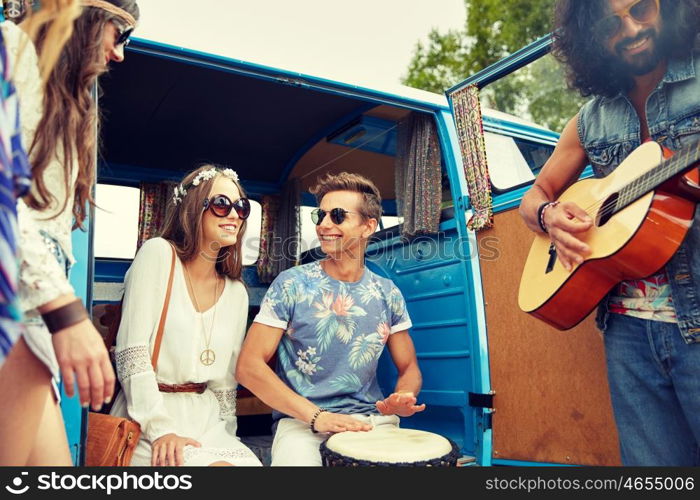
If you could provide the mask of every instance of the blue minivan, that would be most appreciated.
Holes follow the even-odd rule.
[[[260,213],[293,179],[298,180],[300,224],[292,261],[305,262],[320,258],[308,212],[315,203],[308,190],[318,176],[328,172],[351,171],[371,178],[383,193],[385,218],[368,249],[366,265],[376,273],[391,278],[404,294],[413,323],[411,331],[424,381],[419,401],[427,405],[426,411],[401,421],[404,427],[426,430],[449,437],[460,446],[464,465],[574,464],[609,465],[620,463],[610,405],[601,339],[590,318],[571,331],[559,332],[518,310],[517,285],[532,238],[516,211],[519,201],[552,151],[559,135],[527,118],[483,107],[483,129],[490,174],[494,227],[476,232],[468,229],[472,206],[456,125],[448,97],[399,86],[394,89],[367,88],[138,39],[129,46],[127,58],[103,79],[99,107],[104,119],[96,195],[97,209],[86,232],[73,235],[77,263],[70,278],[92,310],[97,328],[105,305],[120,300],[124,275],[136,250],[136,240],[155,231],[150,227],[160,210],[143,188],[174,181],[203,161],[232,166],[240,175],[243,186],[257,204],[247,234],[245,275],[250,297],[249,321],[254,316],[267,287],[257,270]],[[396,173],[400,166],[398,126],[410,115],[426,117],[433,123],[442,176],[439,225],[432,233],[409,237],[402,233],[403,216],[396,201]],[[271,423],[269,409],[242,387],[238,399],[239,435],[265,458]],[[449,90],[449,97],[466,85],[477,85],[487,97],[489,86],[519,68],[548,55],[549,40],[544,39]],[[70,401],[64,408],[76,463],[82,463],[85,414]],[[380,360],[380,383],[386,393],[396,381],[392,363]],[[128,237],[116,229],[126,227]]]

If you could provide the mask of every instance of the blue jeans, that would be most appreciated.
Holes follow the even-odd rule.
[[[604,335],[608,375],[613,409],[619,436],[622,464],[629,466],[700,466],[700,343],[687,344],[683,338],[677,324],[646,320],[610,313]]]

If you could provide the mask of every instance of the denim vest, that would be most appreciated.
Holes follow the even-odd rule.
[[[670,60],[665,76],[648,98],[646,105],[646,114],[651,138],[675,152],[700,140],[700,78],[696,76],[696,69],[700,71],[700,52],[697,48],[685,56]],[[627,96],[621,93],[611,98],[597,97],[586,103],[580,110],[578,122],[578,132],[580,141],[585,150],[597,177],[604,177],[613,171],[640,143],[640,122],[635,110]],[[666,266],[679,327],[687,343],[700,342],[700,209],[696,208],[694,222],[684,242]],[[597,318],[598,327],[604,331],[608,315],[607,299],[602,301]]]

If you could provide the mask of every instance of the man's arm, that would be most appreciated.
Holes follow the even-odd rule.
[[[414,346],[408,331],[406,330],[389,335],[387,345],[393,361],[398,371],[398,377],[394,393],[383,400],[376,403],[377,409],[384,415],[394,414],[405,417],[410,416],[425,409],[425,404],[416,405],[416,397],[422,387],[422,376],[418,364]]]
[[[567,188],[576,181],[588,162],[586,154],[578,138],[577,127],[578,114],[568,122],[552,155],[545,164],[532,187],[523,198],[519,211],[526,224],[532,231],[542,232],[538,218],[538,209],[544,203],[554,201]],[[588,214],[574,203],[567,202],[548,208],[544,214],[544,221],[549,234],[557,249],[557,254],[563,265],[569,270],[573,264],[582,262],[581,256],[589,252],[589,247],[574,235],[588,230],[592,225],[592,220]]]
[[[298,394],[288,387],[267,364],[275,352],[284,333],[283,329],[254,322],[247,334],[237,362],[236,379],[266,404],[280,412],[302,421],[309,423],[320,408],[314,403]],[[363,431],[370,430],[371,426],[349,416],[324,412],[317,416],[314,427],[319,432]]]

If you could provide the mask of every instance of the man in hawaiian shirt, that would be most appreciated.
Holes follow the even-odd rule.
[[[379,191],[370,180],[354,174],[327,175],[312,191],[321,204],[312,214],[321,248],[328,258],[281,272],[271,285],[244,343],[237,365],[237,379],[273,409],[276,430],[272,450],[272,465],[321,465],[319,446],[329,433],[348,431],[367,431],[379,426],[399,426],[399,416],[407,417],[425,409],[425,405],[415,405],[422,381],[413,343],[407,330],[412,326],[402,294],[391,280],[378,276],[364,266],[364,253],[368,239],[375,231],[382,212]],[[384,398],[377,381],[376,372],[378,361],[386,343],[398,373],[394,394]],[[276,351],[278,355],[276,374],[266,363]]]

